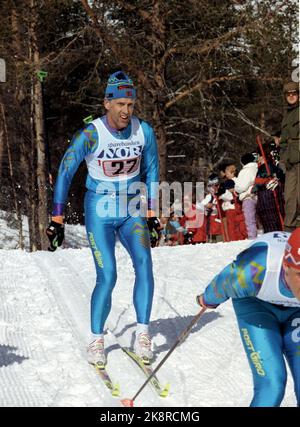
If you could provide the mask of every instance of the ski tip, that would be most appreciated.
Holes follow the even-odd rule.
[[[171,384],[167,383],[164,389],[160,392],[160,396],[164,398],[166,398],[169,394],[170,385]]]
[[[133,407],[134,405],[134,401],[131,399],[122,399],[121,402],[124,407]]]
[[[120,388],[119,384],[115,384],[113,389],[112,392],[112,396],[117,397],[121,396],[120,395]]]

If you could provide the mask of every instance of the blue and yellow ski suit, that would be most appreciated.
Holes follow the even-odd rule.
[[[289,233],[279,232],[267,233],[253,242],[250,247],[239,254],[236,260],[223,269],[206,288],[202,298],[207,306],[215,307],[231,297],[236,315],[242,340],[252,372],[254,384],[254,396],[250,406],[279,406],[284,396],[287,377],[286,358],[294,381],[294,388],[298,406],[300,406],[300,302],[294,296],[285,281],[282,266],[282,260],[285,246]]]
[[[111,309],[111,295],[117,279],[116,269],[115,246],[117,235],[131,257],[136,275],[133,294],[133,299],[138,323],[149,324],[154,286],[149,234],[146,221],[143,216],[130,213],[129,208],[130,204],[136,196],[136,186],[141,182],[145,184],[148,195],[148,209],[155,209],[159,176],[157,144],[152,127],[147,123],[133,116],[127,128],[121,131],[110,128],[105,115],[93,121],[86,127],[75,134],[61,162],[54,192],[54,203],[53,216],[62,215],[72,179],[81,162],[85,159],[88,169],[84,206],[85,212],[85,223],[89,242],[93,255],[97,273],[96,284],[91,300],[91,331],[97,335],[103,332],[105,322]],[[139,207],[139,201],[135,206]]]

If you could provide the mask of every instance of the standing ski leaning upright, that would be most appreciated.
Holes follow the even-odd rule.
[[[133,115],[136,93],[131,79],[121,70],[109,76],[104,99],[105,115],[93,121],[75,135],[61,162],[55,186],[53,216],[47,232],[51,244],[50,251],[61,245],[64,237],[63,212],[72,179],[82,160],[86,161],[88,171],[84,204],[86,229],[96,268],[96,285],[91,298],[91,341],[87,350],[89,362],[101,366],[106,364],[106,356],[104,346],[104,326],[111,309],[112,292],[117,278],[116,269],[115,246],[117,235],[131,257],[135,272],[135,282],[133,292],[133,302],[136,313],[137,323],[134,351],[147,362],[153,357],[148,327],[152,305],[154,285],[149,233],[146,220],[139,210],[140,197],[137,193],[144,182],[148,195],[147,218],[153,218],[155,214],[158,181],[159,177],[157,144],[153,129],[149,124]],[[131,204],[136,198],[138,203]]]
[[[286,170],[284,194],[285,198],[285,208],[284,229],[287,231],[293,231],[295,228],[300,226],[300,158],[299,113],[299,83],[295,82],[290,82],[284,85],[284,94],[287,105],[287,109],[282,121],[281,128],[280,151],[280,156],[285,166]]]
[[[284,357],[287,361],[294,381],[294,388],[298,406],[300,406],[300,358],[299,354],[300,338],[300,227],[291,234],[281,231],[268,233],[258,238],[245,250],[238,255],[237,259],[223,269],[210,283],[206,288],[203,294],[197,297],[197,301],[202,307],[215,308],[220,304],[231,298],[237,319],[241,337],[252,373],[254,386],[254,396],[250,406],[260,407],[265,406],[279,406],[284,396],[287,377],[287,371]]]

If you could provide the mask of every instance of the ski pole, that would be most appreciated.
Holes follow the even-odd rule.
[[[257,135],[256,140],[257,143],[260,149],[260,151],[263,157],[265,166],[266,168],[267,173],[270,177],[271,173],[270,168],[267,162],[266,156],[264,151],[260,135]],[[275,188],[273,191],[275,202],[275,203],[278,213],[282,229],[283,231],[284,227],[284,221],[281,213],[278,199],[278,195]]]
[[[149,382],[155,375],[168,358],[183,339],[188,335],[192,328],[197,322],[206,310],[206,307],[203,307],[198,314],[194,317],[189,325],[181,334],[177,339],[171,348],[165,356],[153,371],[151,374],[136,393],[132,399],[122,399],[121,402],[123,406],[128,407],[133,407],[134,400],[135,400]]]

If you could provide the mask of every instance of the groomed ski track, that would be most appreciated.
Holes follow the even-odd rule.
[[[43,252],[31,253],[15,250],[0,250],[0,301],[1,305],[0,326],[0,406],[86,406],[111,407],[120,405],[120,400],[111,396],[94,371],[85,361],[86,346],[89,336],[90,297],[95,281],[95,273],[90,249],[61,249],[53,253]],[[178,347],[158,373],[162,384],[171,383],[170,394],[166,400],[159,398],[148,385],[136,400],[136,406],[198,407],[205,406],[247,406],[251,400],[252,390],[251,376],[239,337],[231,304],[227,302],[220,309],[206,313],[185,341]],[[203,245],[196,247],[158,248],[153,251],[153,257],[156,287],[152,315],[151,331],[156,357],[154,366],[159,362],[198,310],[195,297],[219,268],[225,265],[243,247],[240,242],[235,244]],[[117,246],[118,280],[113,295],[113,307],[107,323],[108,330],[105,338],[108,355],[107,369],[113,380],[120,384],[121,398],[131,398],[144,382],[145,378],[142,373],[122,351],[119,345],[129,346],[134,343],[135,315],[132,303],[133,269],[127,253]],[[290,380],[283,405],[290,406],[295,404]]]

